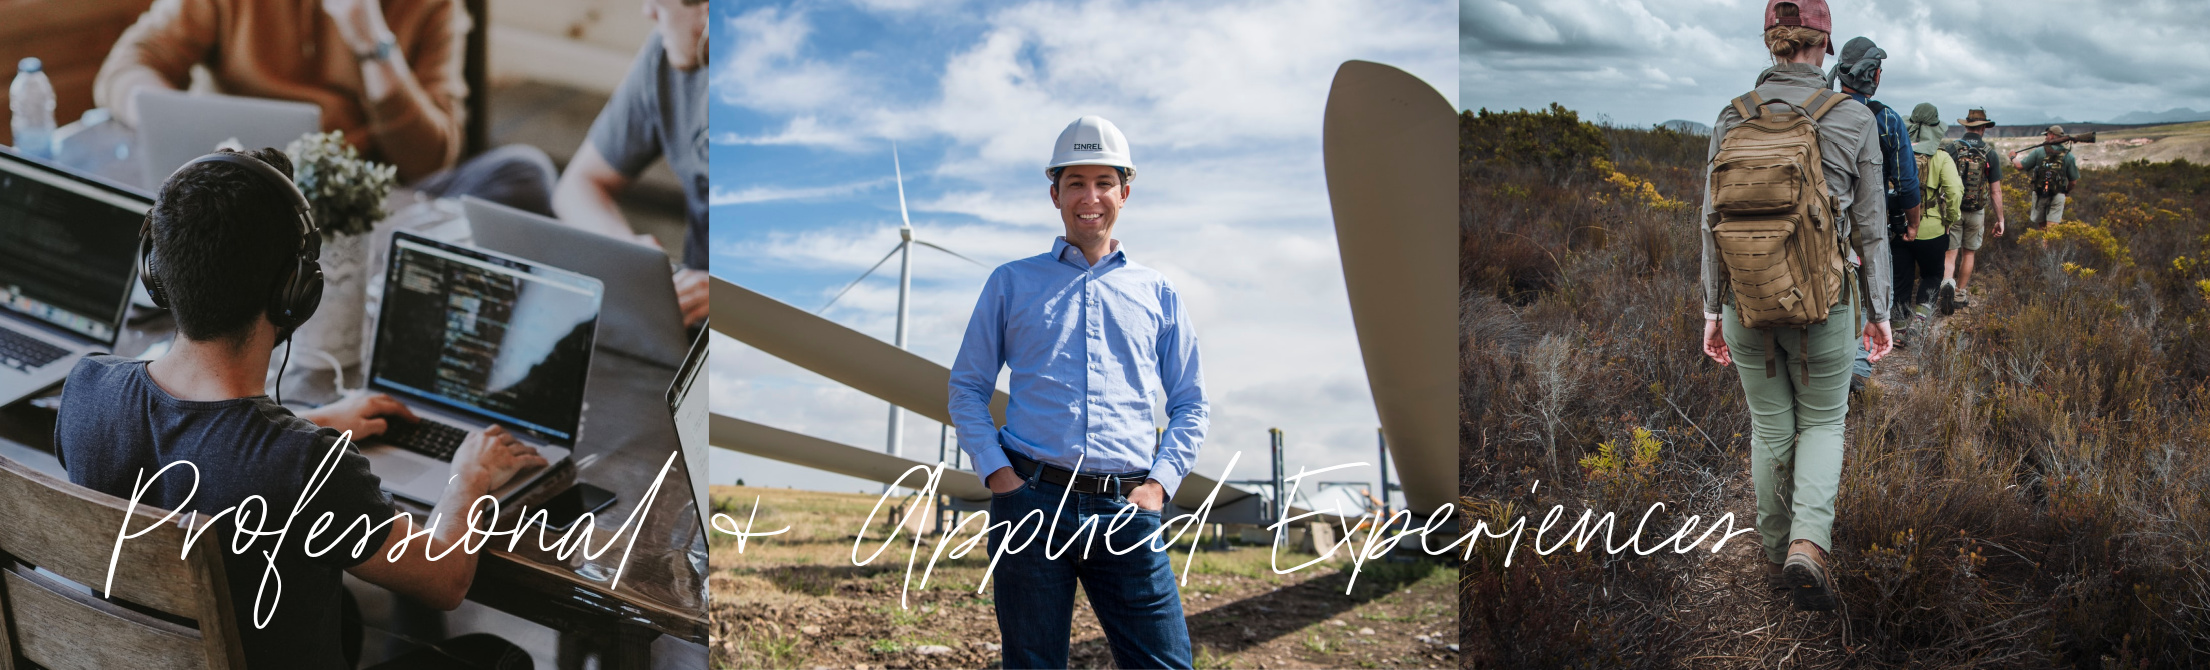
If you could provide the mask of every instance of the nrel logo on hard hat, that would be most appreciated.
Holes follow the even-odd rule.
[[[1084,116],[1071,123],[1059,137],[1050,163],[1046,168],[1047,178],[1060,168],[1078,165],[1102,165],[1120,168],[1126,173],[1126,179],[1132,180],[1135,173],[1126,138],[1110,121],[1098,116]]]

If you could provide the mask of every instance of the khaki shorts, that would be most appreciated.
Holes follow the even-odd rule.
[[[2029,221],[2035,224],[2041,224],[2061,222],[2067,194],[2060,193],[2047,196],[2035,194],[2030,214]]]
[[[1960,220],[1949,228],[1950,239],[1949,250],[1959,250],[1976,251],[1982,246],[1986,209],[1981,211],[1963,212]]]

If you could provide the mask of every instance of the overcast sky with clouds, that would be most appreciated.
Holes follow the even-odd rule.
[[[2072,2],[1944,0],[1832,1],[1836,47],[1859,35],[1871,38],[1890,54],[1876,98],[1906,111],[1919,102],[1933,102],[1952,124],[1972,106],[1984,106],[1999,124],[2111,120],[2127,113],[2185,108],[2210,113],[2210,2],[2194,0]],[[1711,124],[1724,102],[1753,87],[1756,74],[1771,63],[1759,39],[1764,0],[1460,0],[1460,106],[1469,109],[1535,109],[1556,101],[1592,119],[1600,115],[1619,125],[1648,125],[1676,118]]]
[[[1045,252],[1061,229],[1042,170],[1058,132],[1081,114],[1105,115],[1128,135],[1139,174],[1117,231],[1131,259],[1162,271],[1185,297],[1199,329],[1213,424],[1196,469],[1217,476],[1235,450],[1244,452],[1235,477],[1256,478],[1263,467],[1269,426],[1287,431],[1290,470],[1374,459],[1377,423],[1352,327],[1328,207],[1320,151],[1322,109],[1335,68],[1347,58],[1389,63],[1422,77],[1455,103],[1454,7],[1449,0],[1114,2],[803,1],[715,3],[712,43],[712,273],[809,311],[817,308],[897,245],[897,195],[892,182],[891,143],[896,141],[918,235],[991,265]],[[884,447],[887,404],[716,334],[710,377],[713,411],[868,449]],[[921,247],[915,255],[910,348],[931,361],[951,362],[988,269]],[[716,450],[713,481],[874,492],[875,484]],[[893,331],[896,297],[895,260],[824,313],[835,321],[887,340]],[[934,460],[938,423],[908,414],[906,455]],[[1373,479],[1370,470],[1337,473],[1331,479]]]

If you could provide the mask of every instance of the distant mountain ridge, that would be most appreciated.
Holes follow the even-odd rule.
[[[2107,122],[2114,124],[2157,124],[2180,123],[2210,120],[2210,111],[2199,112],[2190,108],[2180,107],[2157,113],[2141,111],[2130,112],[2112,119]]]

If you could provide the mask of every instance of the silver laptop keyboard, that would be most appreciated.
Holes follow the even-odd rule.
[[[25,372],[47,365],[69,353],[68,350],[7,328],[0,328],[0,365],[17,369]]]
[[[454,453],[467,436],[468,431],[440,422],[424,419],[413,423],[393,422],[389,431],[381,439],[398,447],[443,461],[450,461]]]

